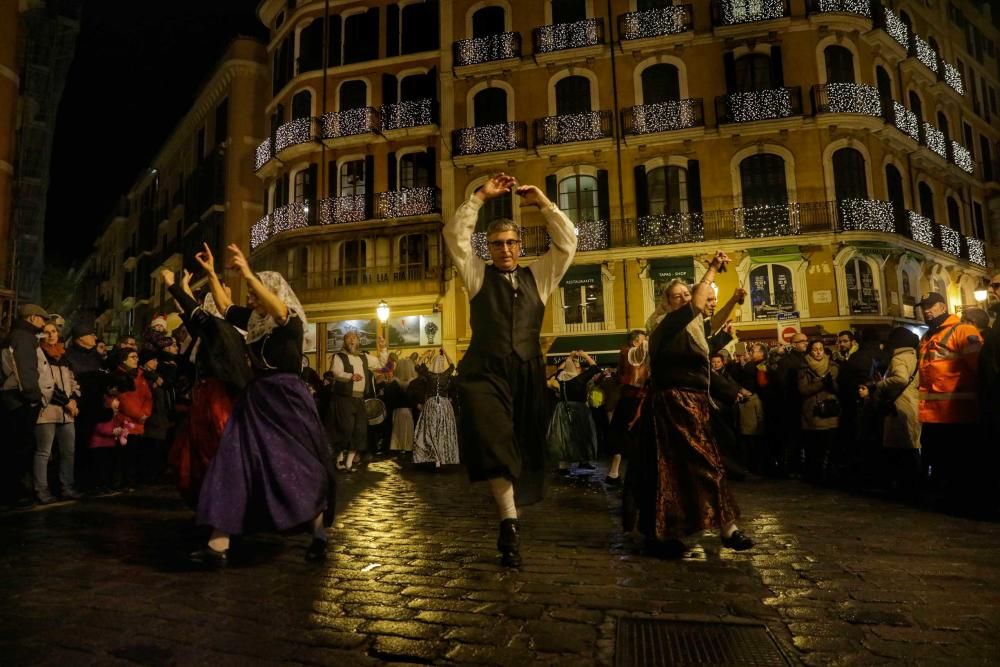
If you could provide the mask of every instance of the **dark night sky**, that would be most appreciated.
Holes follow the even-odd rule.
[[[248,35],[266,40],[268,31],[257,20],[255,10],[259,0],[86,0],[74,59],[59,108],[53,144],[51,180],[47,206],[46,253],[53,261],[67,264],[86,257],[119,196],[130,188],[140,171],[148,165],[191,104],[233,36]]]

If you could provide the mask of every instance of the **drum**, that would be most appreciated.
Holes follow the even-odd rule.
[[[381,424],[386,419],[386,409],[385,404],[379,399],[375,398],[371,398],[364,401],[369,426],[373,426]]]

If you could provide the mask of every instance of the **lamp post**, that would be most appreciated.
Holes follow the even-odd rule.
[[[988,297],[988,290],[984,287],[980,287],[974,291],[974,297],[977,302],[980,303],[987,301]]]
[[[390,308],[384,299],[379,302],[376,308],[376,314],[380,324],[380,330],[379,335],[387,339],[386,332],[386,324],[390,316]]]

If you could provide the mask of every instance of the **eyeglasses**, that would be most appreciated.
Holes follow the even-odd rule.
[[[491,249],[499,251],[505,249],[511,249],[515,248],[521,244],[520,239],[508,239],[506,240],[499,240],[489,241],[488,244]]]

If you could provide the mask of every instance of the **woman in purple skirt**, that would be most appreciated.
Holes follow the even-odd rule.
[[[248,332],[246,341],[254,379],[236,402],[202,486],[197,509],[197,523],[213,528],[207,546],[189,555],[192,563],[217,567],[227,564],[230,536],[256,530],[286,530],[306,526],[314,535],[305,559],[318,562],[326,558],[326,528],[332,523],[335,491],[331,453],[314,402],[305,383],[299,378],[306,318],[302,306],[284,278],[276,272],[253,273],[243,254],[235,244],[228,247],[232,255],[231,267],[239,271],[251,290],[247,307],[233,305],[215,273],[213,256],[207,245],[195,258],[206,272],[218,308],[230,323]]]

